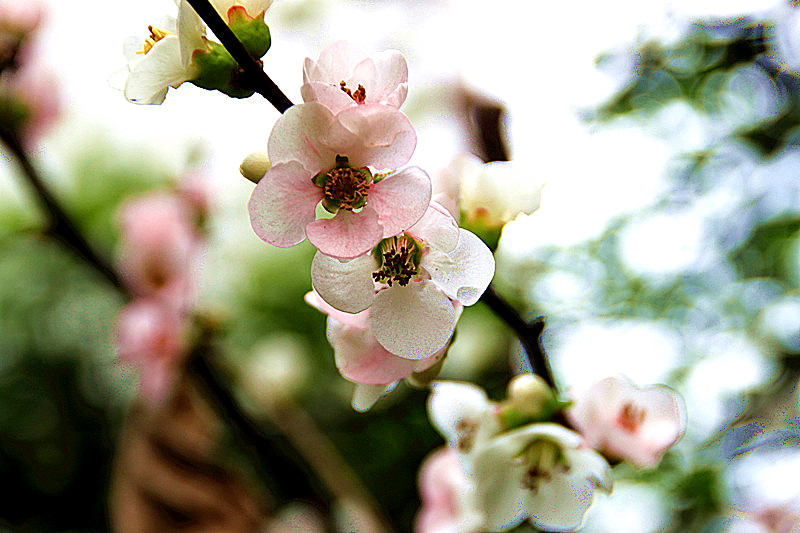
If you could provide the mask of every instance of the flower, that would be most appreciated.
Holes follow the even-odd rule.
[[[507,531],[527,518],[535,527],[548,531],[570,531],[579,527],[587,510],[591,506],[595,489],[610,492],[612,483],[608,464],[596,451],[581,446],[581,436],[559,425],[551,423],[536,423],[500,434],[489,441],[476,452],[472,460],[473,478],[476,487],[478,507],[485,513],[486,525],[490,531]]]
[[[576,397],[574,405],[567,412],[568,418],[576,429],[582,434],[588,445],[616,458],[625,459],[640,467],[653,467],[658,464],[663,454],[681,438],[686,426],[685,406],[679,394],[665,386],[654,386],[640,389],[625,378],[610,377],[598,382]]]
[[[470,457],[484,445],[501,429],[497,416],[497,404],[490,401],[482,388],[471,383],[447,381],[440,381],[434,383],[428,402],[428,414],[432,425],[447,441],[449,446],[465,457]]]
[[[377,342],[370,326],[368,310],[355,314],[344,313],[333,308],[312,291],[306,294],[306,302],[328,315],[327,328],[327,337],[334,350],[337,369],[344,378],[359,385],[368,386],[357,388],[353,404],[356,410],[366,411],[384,394],[393,388],[398,381],[429,369],[438,363],[446,354],[447,345],[427,358],[416,360],[400,357],[388,351]],[[460,313],[461,308],[460,304],[454,304],[455,313]]]
[[[337,41],[323,50],[318,61],[306,58],[303,69],[303,84],[301,94],[305,102],[318,102],[324,105],[335,114],[349,107],[365,104],[381,104],[399,108],[405,100],[408,90],[408,70],[406,60],[400,52],[391,49],[368,57],[354,44],[344,41]]]
[[[418,482],[422,505],[415,521],[415,531],[419,533],[477,533],[484,530],[483,517],[479,510],[475,508],[474,497],[475,488],[470,478],[464,470],[458,455],[450,448],[444,447],[433,452],[423,461],[418,474]]]
[[[340,258],[354,258],[371,250],[381,239],[395,235],[416,223],[425,212],[431,195],[430,179],[424,171],[416,167],[393,171],[409,160],[416,144],[416,135],[408,119],[396,109],[385,106],[358,106],[347,109],[335,116],[321,103],[306,103],[291,107],[276,122],[268,142],[268,155],[272,165],[254,189],[248,207],[252,228],[262,240],[279,247],[293,246],[306,238],[324,254]],[[333,218],[317,218],[317,207],[320,203]],[[375,173],[385,168],[391,172]]]
[[[463,153],[454,158],[439,180],[442,190],[438,192],[451,200],[451,208],[453,200],[458,199],[457,205],[468,224],[479,223],[488,228],[499,228],[516,217],[520,213],[530,214],[539,208],[543,183],[533,178],[527,170],[514,162],[499,162],[484,163],[471,154]]]
[[[452,336],[457,319],[451,300],[467,305],[475,304],[494,276],[494,257],[483,242],[473,234],[457,227],[456,222],[442,206],[432,202],[424,215],[417,223],[400,234],[382,240],[372,253],[344,262],[317,252],[312,262],[311,274],[313,287],[327,303],[341,311],[354,314],[369,308],[371,329],[378,342],[391,353],[408,359],[424,359],[442,348]]]
[[[116,332],[117,351],[121,360],[139,366],[141,370],[140,386],[143,394],[154,401],[160,401],[166,394],[185,355],[186,325],[182,314],[177,310],[156,301],[145,299],[137,299],[123,309],[117,319]]]

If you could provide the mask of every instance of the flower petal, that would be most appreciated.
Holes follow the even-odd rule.
[[[310,291],[304,295],[304,299],[307,303],[342,324],[361,329],[367,329],[369,326],[368,312],[363,311],[355,314],[347,313],[338,310],[331,306],[326,302],[314,291]]]
[[[476,487],[477,506],[483,510],[487,531],[505,531],[520,523],[526,516],[525,502],[528,494],[521,482],[524,472],[520,466],[512,463],[506,455],[491,447],[485,449],[475,457],[473,464],[473,477]]]
[[[371,99],[370,92],[367,93],[367,103],[380,103],[399,108],[406,99],[408,88],[408,68],[406,60],[402,53],[396,50],[387,50],[372,56],[378,76],[371,90],[375,100]]]
[[[427,280],[410,282],[406,287],[397,285],[378,292],[370,309],[370,322],[376,338],[389,351],[399,356],[411,359],[423,359],[432,355],[446,345],[453,333],[456,321],[456,311],[447,296]]]
[[[186,0],[181,0],[179,6],[179,10],[177,22],[178,34],[180,45],[180,54],[181,62],[184,68],[188,67],[193,55],[194,51],[198,49],[206,49],[207,47],[203,38],[205,35],[205,25],[200,17]]]
[[[306,234],[310,242],[323,254],[342,259],[355,258],[368,252],[382,239],[382,232],[377,213],[367,205],[361,212],[357,213],[342,209],[331,219],[318,219],[306,226]]]
[[[459,229],[460,236],[457,247],[451,252],[446,254],[432,249],[422,258],[421,265],[430,275],[432,280],[452,299],[460,302],[465,305],[472,305],[477,302],[490,283],[494,275],[495,265],[494,256],[482,240],[467,230]]]
[[[378,169],[396,169],[408,162],[416,147],[416,133],[410,121],[403,113],[392,107],[381,105],[359,105],[343,110],[337,115],[326,142],[337,153],[348,156],[351,165],[358,168],[369,165]]]
[[[311,182],[309,172],[297,162],[275,164],[257,184],[248,203],[248,210],[252,227],[257,235],[263,240],[278,247],[286,247],[294,245],[304,240],[306,226],[314,221],[316,214],[316,205],[322,198],[322,190]]]
[[[465,420],[479,421],[491,405],[485,391],[472,383],[447,381],[438,381],[433,384],[432,392],[428,401],[428,413],[432,425],[447,439],[450,446],[455,447],[462,436],[462,431],[458,430],[465,425],[461,422]]]
[[[397,383],[385,385],[372,385],[356,384],[354,390],[352,401],[352,406],[354,410],[361,412],[367,412],[379,399],[393,390]]]
[[[387,238],[399,234],[419,221],[428,208],[431,196],[431,184],[430,179],[425,171],[417,167],[409,167],[391,174],[370,188],[368,199],[369,205],[378,213],[380,222],[383,227],[383,237]]]
[[[455,220],[444,207],[437,203],[431,202],[422,218],[405,232],[426,243],[425,244],[431,249],[444,253],[452,252],[458,244],[459,240],[459,228]]]
[[[317,252],[312,260],[311,271],[312,285],[322,299],[336,309],[349,313],[357,313],[365,310],[372,304],[375,294],[375,285],[371,274],[379,268],[375,260],[371,255],[362,255],[351,260],[343,262],[338,259]]]
[[[335,164],[335,153],[326,144],[326,138],[335,119],[332,113],[324,106],[318,103],[313,102],[291,106],[276,122],[273,128],[268,141],[268,156],[273,165],[283,162],[292,161],[299,161],[309,172],[310,177],[320,172],[330,170]],[[340,142],[355,143],[355,138],[351,133],[347,139],[342,138],[340,133]]]
[[[139,104],[159,104],[163,102],[169,87],[177,87],[182,83],[192,78],[194,73],[186,70],[181,63],[178,36],[168,35],[157,42],[142,59],[131,66],[131,71],[126,81],[124,93],[128,101]]]

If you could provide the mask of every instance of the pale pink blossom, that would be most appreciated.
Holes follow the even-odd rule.
[[[33,0],[0,0],[0,34],[11,34],[17,37],[21,37],[35,30],[41,22],[44,15],[44,6],[41,1]]]
[[[421,219],[401,234],[384,239],[372,253],[344,262],[317,252],[312,262],[312,285],[324,300],[336,309],[349,313],[356,313],[369,309],[370,328],[378,342],[388,351],[401,357],[412,359],[425,359],[441,349],[452,336],[457,320],[452,301],[467,305],[475,304],[494,276],[494,257],[484,243],[472,233],[459,228],[445,208],[432,202]]]
[[[566,412],[572,424],[584,437],[588,445],[616,458],[628,460],[639,467],[654,467],[659,463],[663,454],[681,438],[685,429],[686,421],[684,402],[679,394],[665,386],[651,386],[640,389],[625,378],[610,377],[598,382],[576,397],[574,405]]]
[[[131,200],[124,207],[121,213],[121,234],[118,264],[121,275],[135,296],[161,299],[169,302],[174,308],[183,308],[191,298],[193,279],[193,265],[198,249],[198,240],[193,224],[193,215],[187,204],[177,195],[166,193],[154,193]]]
[[[23,142],[28,145],[34,144],[51,125],[59,115],[61,108],[61,103],[57,77],[39,59],[32,57],[10,76],[4,79],[0,93],[3,99],[11,100],[24,111],[24,116],[20,125],[20,137]]]
[[[431,195],[430,179],[424,171],[416,167],[393,171],[410,160],[416,143],[416,135],[408,119],[396,109],[384,106],[358,106],[347,109],[335,116],[320,103],[307,103],[294,106],[281,116],[272,130],[268,144],[268,155],[272,166],[254,189],[248,205],[252,228],[262,240],[280,247],[293,246],[306,238],[324,254],[341,258],[353,258],[368,252],[382,239],[399,233],[417,222],[425,212]],[[320,202],[333,218],[317,218],[317,207]]]
[[[138,299],[124,308],[117,319],[116,336],[118,355],[121,360],[140,367],[140,387],[143,395],[155,401],[162,399],[168,391],[178,369],[182,363],[186,348],[185,321],[179,311],[156,301],[144,299]]]
[[[408,69],[406,61],[402,54],[394,49],[368,56],[352,43],[344,41],[337,41],[323,50],[318,61],[306,58],[303,69],[303,85],[300,91],[305,102],[319,102],[336,114],[349,107],[361,105],[380,104],[399,108],[405,100],[408,90]]]
[[[468,533],[484,531],[482,514],[475,508],[475,489],[470,477],[465,471],[458,454],[448,446],[434,451],[423,461],[418,474],[418,483],[422,506],[415,520],[415,533]]]
[[[329,305],[313,291],[305,295],[306,302],[328,315],[327,328],[327,338],[334,350],[336,366],[342,376],[349,381],[362,385],[374,386],[357,393],[361,395],[371,396],[371,401],[353,402],[362,406],[359,410],[366,410],[382,395],[389,391],[400,380],[406,378],[417,372],[425,371],[437,363],[446,354],[447,345],[427,358],[416,360],[400,357],[388,351],[379,344],[371,329],[368,311],[352,314],[342,312]],[[455,304],[456,313],[460,313],[460,305]],[[376,394],[369,395],[370,390]]]

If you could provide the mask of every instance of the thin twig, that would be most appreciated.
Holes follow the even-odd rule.
[[[4,128],[0,128],[0,138],[17,160],[25,178],[33,188],[49,219],[49,225],[48,232],[65,245],[75,252],[124,295],[130,297],[129,293],[110,263],[101,257],[91,246],[45,185],[39,174],[15,134],[10,132]]]
[[[293,104],[264,71],[258,61],[254,59],[220,16],[208,0],[188,0],[189,3],[239,65],[246,74],[255,91],[267,99],[279,112],[283,113]]]

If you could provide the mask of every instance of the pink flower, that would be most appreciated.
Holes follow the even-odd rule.
[[[369,310],[354,314],[345,313],[335,309],[322,300],[317,293],[312,291],[305,296],[306,302],[328,315],[327,337],[334,350],[337,369],[345,379],[361,385],[382,386],[380,393],[360,411],[368,409],[380,395],[390,390],[395,383],[416,373],[426,370],[438,362],[447,352],[447,345],[427,358],[416,360],[400,357],[389,352],[378,343],[370,327]],[[454,304],[454,312],[460,313],[460,305]]]
[[[474,496],[475,488],[469,476],[465,472],[457,454],[452,448],[446,447],[437,450],[430,454],[421,465],[418,476],[419,489],[422,502],[422,506],[415,520],[415,532],[420,533],[465,533],[483,531],[483,518],[475,506]]]
[[[122,310],[117,320],[116,335],[118,354],[121,360],[139,366],[141,370],[141,390],[144,395],[155,401],[161,400],[168,391],[175,374],[185,355],[185,322],[180,312],[155,301],[143,299],[139,299],[128,305]]]
[[[41,63],[38,58],[29,58],[13,75],[4,80],[0,93],[3,100],[7,99],[13,102],[25,113],[20,125],[20,132],[21,140],[28,145],[32,144],[46,131],[59,115],[61,106],[58,82],[54,74]]]
[[[369,323],[373,334],[382,347],[400,357],[419,360],[429,357],[444,347],[453,333],[458,318],[452,300],[468,306],[475,304],[494,276],[494,257],[484,243],[472,233],[458,228],[456,222],[444,208],[432,202],[424,216],[404,233],[384,239],[371,255],[362,255],[346,263],[318,252],[313,259],[311,272],[312,284],[321,297],[334,308],[347,313],[357,313],[369,309]]]
[[[156,193],[134,199],[125,205],[120,217],[122,228],[120,251],[118,258],[119,269],[125,281],[136,296],[155,298],[170,302],[175,308],[181,309],[190,301],[192,286],[192,265],[197,253],[198,241],[192,221],[192,212],[179,197],[165,193]]]
[[[40,24],[44,14],[44,7],[41,1],[31,0],[22,1],[18,0],[0,0],[0,34],[12,34],[17,37],[21,37],[35,30]]]
[[[686,422],[684,402],[678,393],[665,386],[653,386],[640,389],[624,378],[611,377],[598,382],[576,398],[567,415],[572,424],[584,437],[588,445],[615,457],[628,460],[640,467],[653,467],[657,465],[665,451],[680,439],[685,429]]]
[[[306,238],[324,254],[341,258],[353,258],[368,252],[382,239],[396,234],[416,223],[425,212],[431,195],[430,179],[424,171],[416,167],[392,171],[408,161],[416,145],[416,134],[407,118],[394,108],[378,105],[350,107],[335,116],[320,103],[306,103],[291,107],[276,123],[268,141],[268,153],[272,166],[254,189],[248,205],[252,228],[262,240],[280,247],[293,246]],[[319,203],[334,217],[317,219],[317,207]],[[389,173],[374,174],[389,168]]]
[[[401,106],[407,96],[408,88],[408,70],[406,60],[400,52],[391,50],[368,56],[353,44],[345,41],[337,41],[322,51],[317,62],[306,57],[303,70],[304,83],[301,89],[301,93],[305,102],[319,102],[335,114],[350,107],[366,104],[381,104],[397,108]]]

